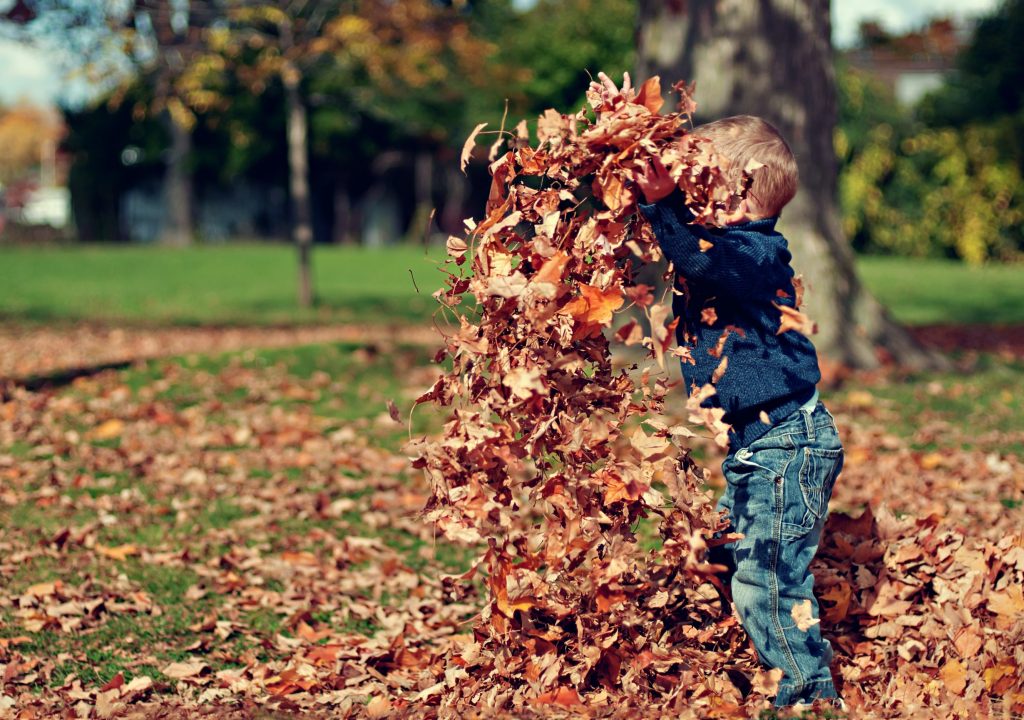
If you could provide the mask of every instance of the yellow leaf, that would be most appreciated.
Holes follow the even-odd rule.
[[[119,437],[122,433],[124,429],[124,424],[122,420],[116,418],[105,421],[94,429],[90,435],[91,438],[97,440],[110,440]]]
[[[129,556],[136,555],[140,552],[135,545],[131,544],[110,547],[99,544],[96,544],[96,551],[103,556],[119,561],[125,560]]]
[[[1024,586],[1019,584],[1010,586],[1004,591],[997,593],[992,593],[987,600],[987,604],[990,611],[999,615],[1005,615],[1011,617],[1024,615]]]
[[[940,671],[940,676],[949,690],[953,693],[958,695],[962,693],[966,686],[966,669],[963,663],[959,660],[954,659],[946,662]]]

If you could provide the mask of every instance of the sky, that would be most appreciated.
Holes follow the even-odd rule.
[[[895,32],[908,31],[921,26],[931,17],[938,15],[965,17],[982,14],[995,8],[1000,0],[832,0],[834,42],[839,47],[847,47],[856,39],[858,25],[863,20],[878,19],[886,29]],[[80,81],[70,82],[63,78],[61,70],[48,60],[45,52],[22,46],[0,36],[0,104],[10,104],[25,99],[36,104],[50,104],[62,99],[80,100],[90,94]],[[518,6],[529,7],[537,0],[514,0]],[[0,0],[0,12],[5,11],[14,0]]]

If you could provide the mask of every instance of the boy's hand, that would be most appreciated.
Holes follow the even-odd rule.
[[[654,203],[670,195],[675,189],[677,184],[672,178],[668,170],[658,157],[653,156],[650,160],[639,172],[636,177],[637,184],[646,198],[648,204]]]
[[[629,73],[625,72],[623,78],[623,84],[621,89],[603,72],[598,72],[598,78],[600,82],[594,81],[590,83],[587,95],[591,105],[595,111],[600,112],[611,110],[620,102],[628,102],[636,98],[636,94],[631,85],[631,79]]]

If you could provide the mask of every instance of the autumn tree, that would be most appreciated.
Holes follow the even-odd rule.
[[[309,177],[309,142],[310,80],[314,72],[336,74],[351,86],[345,89],[344,98],[363,110],[408,119],[401,108],[439,93],[442,103],[452,56],[467,62],[480,48],[455,10],[427,0],[412,0],[398,4],[384,0],[342,0],[271,2],[224,0],[227,22],[206,33],[207,52],[227,61],[225,72],[232,72],[253,92],[260,93],[271,83],[280,83],[284,91],[290,196],[293,214],[292,235],[298,251],[298,301],[303,308],[314,304],[314,291],[311,274],[312,216]],[[440,126],[448,115],[439,111],[424,131]]]
[[[172,245],[188,245],[194,236],[194,221],[192,179],[189,165],[192,146],[192,131],[199,115],[209,110],[220,98],[208,88],[204,80],[211,70],[211,57],[202,53],[202,39],[207,28],[223,18],[220,0],[194,0],[178,3],[167,0],[133,0],[129,4],[85,3],[74,0],[20,0],[3,16],[10,34],[22,42],[59,47],[58,60],[69,75],[84,78],[97,87],[109,89],[104,98],[113,107],[131,98],[135,118],[160,117],[167,133],[170,146],[166,154],[164,187],[166,216],[163,228],[163,241]],[[131,92],[139,83],[147,87],[144,93]]]
[[[45,175],[47,171],[46,164],[52,165],[55,148],[60,135],[60,123],[53,113],[30,105],[20,104],[8,109],[0,109],[0,184],[6,184],[21,178],[38,166],[43,165],[41,175]]]
[[[742,0],[639,1],[637,74],[641,76],[660,75],[669,85],[679,78],[696,82],[697,122],[730,115],[747,113],[762,116],[777,126],[790,143],[799,162],[801,190],[783,214],[780,227],[794,247],[795,265],[808,284],[806,307],[821,329],[815,343],[829,358],[855,367],[870,367],[878,364],[877,347],[903,363],[919,366],[935,362],[864,288],[855,270],[853,253],[842,231],[837,200],[837,162],[832,140],[837,118],[836,90],[832,62],[830,7],[827,0],[770,0],[755,3]]]

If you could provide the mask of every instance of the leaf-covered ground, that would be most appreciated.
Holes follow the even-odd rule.
[[[0,409],[0,714],[21,710],[41,716],[66,708],[80,716],[147,716],[176,706],[178,713],[273,717],[296,710],[306,714],[392,716],[422,709],[446,679],[435,659],[447,647],[471,646],[468,629],[481,601],[473,589],[441,579],[468,566],[472,551],[443,544],[416,515],[425,498],[422,482],[401,451],[411,400],[437,377],[429,348],[377,343],[327,345],[148,361],[38,391],[9,387]],[[1024,410],[1024,365],[1018,357],[964,356],[950,373],[903,377],[892,373],[852,377],[828,399],[847,444],[847,466],[835,493],[833,521],[817,567],[825,628],[837,647],[839,682],[857,717],[981,716],[1020,713],[1019,678],[1024,662],[1022,575],[1024,571]],[[737,678],[716,687],[725,717],[749,689]],[[422,407],[411,418],[413,434],[437,430],[439,420]],[[704,461],[716,468],[714,445],[705,443]],[[388,399],[402,410],[399,424],[388,414]]]

